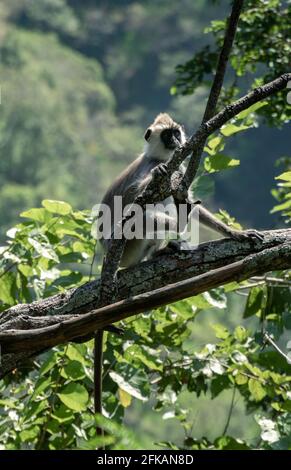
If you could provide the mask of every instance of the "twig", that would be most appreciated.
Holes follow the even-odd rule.
[[[285,88],[289,80],[291,80],[291,73],[285,73],[276,79],[260,87],[256,88],[244,96],[233,103],[227,106],[212,118],[206,122],[202,123],[195,134],[190,140],[190,147],[194,149],[186,171],[184,179],[186,187],[189,187],[196,175],[197,170],[199,166],[202,153],[205,143],[209,135],[221,128],[223,125],[242,111],[249,108],[252,105],[260,101]]]
[[[266,331],[263,336],[265,341],[269,343],[282,357],[286,360],[288,364],[291,364],[291,358],[282,351],[279,347],[273,340]]]
[[[234,386],[233,388],[232,397],[228,414],[227,420],[223,431],[222,436],[225,436],[229,426],[231,417],[233,411],[234,405],[235,396],[236,392],[236,387]]]
[[[0,280],[3,277],[12,269],[18,264],[18,261],[17,261],[13,263],[6,268],[0,275]]]

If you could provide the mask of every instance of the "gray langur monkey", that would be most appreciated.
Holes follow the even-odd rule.
[[[161,113],[155,119],[145,132],[145,144],[143,153],[126,168],[116,179],[107,191],[101,203],[107,205],[111,211],[111,222],[113,223],[114,196],[122,196],[122,208],[129,204],[133,203],[135,199],[142,191],[146,187],[152,176],[152,170],[156,167],[166,162],[173,154],[176,148],[186,142],[186,135],[183,127],[177,123],[166,113]],[[124,267],[128,267],[137,264],[142,260],[151,256],[164,245],[163,240],[142,238],[138,239],[127,240],[120,265]],[[209,211],[199,204],[199,222],[225,236],[241,240],[249,237],[261,239],[263,237],[254,230],[242,231],[237,231],[232,229],[221,221],[215,218]],[[173,197],[169,197],[160,203],[165,207],[172,207],[170,213],[166,211],[146,210],[144,214],[144,222],[151,218],[156,223],[163,222],[169,232],[174,231],[177,227],[177,212]],[[99,236],[103,248],[107,251],[112,233],[107,238],[103,235]],[[171,244],[171,247],[178,246],[178,244]]]

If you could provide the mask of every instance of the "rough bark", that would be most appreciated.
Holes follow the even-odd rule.
[[[264,241],[255,243],[247,240],[242,242],[229,239],[223,239],[201,244],[195,250],[163,255],[132,268],[119,271],[117,279],[118,283],[118,302],[96,310],[99,294],[99,281],[90,282],[68,291],[28,305],[17,305],[2,313],[0,317],[0,343],[2,347],[2,355],[1,375],[14,368],[26,358],[44,349],[105,327],[111,323],[148,309],[153,308],[200,293],[228,282],[241,280],[276,269],[287,269],[291,267],[291,229],[286,230],[268,231],[264,232]],[[55,315],[56,324],[52,324]]]

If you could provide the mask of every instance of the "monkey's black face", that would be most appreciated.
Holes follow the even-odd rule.
[[[166,149],[173,150],[181,144],[181,133],[179,129],[177,128],[167,128],[169,129],[165,129],[162,131],[160,136],[162,141],[163,142]]]

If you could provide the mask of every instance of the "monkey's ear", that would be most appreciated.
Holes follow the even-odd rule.
[[[149,127],[145,133],[144,137],[146,141],[148,141],[151,135],[152,131]]]

